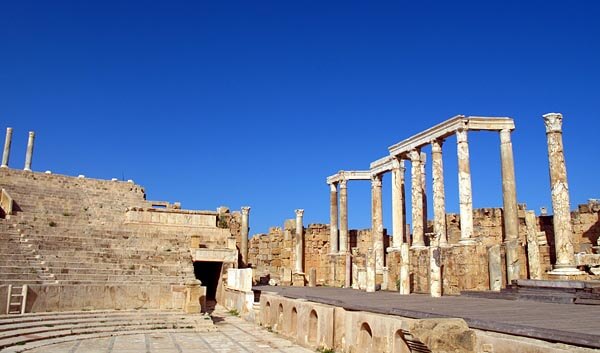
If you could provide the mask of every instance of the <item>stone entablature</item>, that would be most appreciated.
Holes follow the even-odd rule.
[[[219,249],[193,248],[195,249],[190,249],[193,261],[223,262],[226,263],[233,263],[237,264],[238,258],[238,254],[237,250],[224,248]]]
[[[125,224],[154,224],[164,226],[204,227],[209,228],[217,228],[217,212],[207,211],[199,211],[172,209],[141,208],[136,207],[126,209]]]

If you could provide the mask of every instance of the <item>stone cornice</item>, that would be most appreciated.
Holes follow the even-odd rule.
[[[343,180],[371,180],[371,173],[368,169],[367,171],[341,171],[331,176],[327,177],[327,183],[330,184],[339,182]]]
[[[404,155],[414,149],[418,149],[426,145],[430,144],[432,140],[444,139],[456,133],[458,129],[480,131],[480,130],[495,131],[499,131],[505,129],[512,130],[515,128],[513,119],[506,117],[485,117],[457,115],[443,122],[389,147],[388,150],[392,156]]]
[[[378,159],[370,164],[370,171],[372,175],[378,175],[392,170],[393,164],[392,159],[393,161],[394,157],[388,155],[388,156]]]

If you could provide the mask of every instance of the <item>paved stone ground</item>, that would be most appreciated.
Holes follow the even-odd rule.
[[[77,341],[46,346],[27,351],[33,353],[187,353],[210,352],[214,353],[251,352],[269,353],[274,352],[297,353],[306,353],[314,351],[299,346],[282,337],[268,331],[261,327],[237,317],[233,317],[218,309],[213,314],[213,318],[218,329],[212,332],[184,333],[152,332],[144,334],[115,336],[111,337]]]

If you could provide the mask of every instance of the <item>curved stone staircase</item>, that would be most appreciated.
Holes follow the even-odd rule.
[[[215,326],[210,316],[206,314],[185,314],[179,311],[141,310],[126,310],[122,311],[88,311],[45,313],[26,314],[17,316],[0,315],[0,352],[12,353],[21,352],[48,345],[78,340],[97,338],[119,335],[128,335],[158,331],[165,332],[202,332],[214,330]]]

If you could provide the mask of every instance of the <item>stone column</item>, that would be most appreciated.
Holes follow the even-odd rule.
[[[420,151],[416,150],[412,150],[409,154],[411,161],[412,206],[412,216],[413,236],[411,248],[419,248],[425,246],[424,241],[423,208],[422,186],[421,171],[421,164],[420,157],[421,159]]]
[[[503,192],[503,216],[504,222],[507,276],[508,283],[519,278],[520,270],[520,266],[518,252],[518,227],[519,223],[517,206],[516,187],[513,152],[511,138],[511,131],[507,129],[500,130],[501,152],[502,190]]]
[[[0,167],[4,168],[8,168],[10,150],[12,138],[12,128],[8,127],[6,131],[6,135],[5,142],[2,159],[2,163],[1,163]]]
[[[30,131],[28,140],[27,149],[26,153],[24,170],[27,171],[31,171],[32,158],[34,143],[35,133],[32,131]]]
[[[248,265],[248,246],[249,224],[249,213],[251,208],[247,206],[241,208],[242,219],[241,224],[241,241],[240,250],[242,258],[242,266],[245,267]]]
[[[339,202],[340,213],[339,218],[340,223],[339,226],[339,253],[345,253],[349,251],[348,219],[347,214],[348,211],[347,206],[347,180],[341,180],[339,184],[340,189],[339,192],[340,193]]]
[[[431,142],[432,150],[432,175],[433,183],[432,181],[434,216],[434,230],[435,236],[439,241],[439,245],[443,246],[447,245],[446,219],[445,204],[445,194],[443,168],[442,148],[443,140],[435,140]]]
[[[424,233],[427,233],[428,208],[427,201],[428,200],[427,196],[427,192],[426,185],[427,185],[426,178],[426,167],[427,155],[423,152],[421,152],[420,157],[420,167],[421,171],[420,174],[421,178],[422,200],[423,198],[422,205],[423,225]]]
[[[459,193],[460,213],[460,220],[461,236],[460,243],[465,244],[473,244],[473,222],[472,189],[469,155],[469,149],[467,137],[467,130],[461,129],[456,132],[457,138],[458,170]]]
[[[442,287],[441,264],[441,250],[439,246],[432,245],[429,249],[430,265],[430,279],[429,283],[430,287],[430,293],[431,297],[442,297]]]
[[[330,236],[329,240],[330,246],[330,254],[338,254],[338,202],[337,187],[337,183],[331,183],[330,186]]]
[[[304,256],[303,222],[303,216],[304,210],[302,209],[295,210],[296,216],[296,231],[295,254],[295,273],[304,273],[303,264],[304,260]]]
[[[572,230],[569,193],[564,155],[562,136],[562,115],[558,113],[550,113],[543,116],[545,122],[547,138],[551,191],[553,214],[553,225],[555,242],[556,260],[556,264],[550,274],[561,275],[574,275],[583,274],[575,267],[575,261]]]
[[[376,254],[374,249],[370,248],[367,250],[366,267],[366,292],[376,292]]]
[[[382,209],[382,175],[372,175],[371,180],[372,206],[372,227],[371,231],[373,248],[376,256],[376,270],[378,274],[382,274],[384,265],[384,256],[383,232]]]
[[[404,213],[405,205],[404,195],[405,177],[405,170],[404,161],[395,157],[392,161],[392,209],[393,237],[392,250],[399,250],[401,246],[405,232],[405,217]]]
[[[399,294],[406,295],[410,294],[410,260],[409,256],[410,256],[409,244],[404,243],[401,245],[400,256],[400,272],[399,277],[400,281],[399,288]]]

